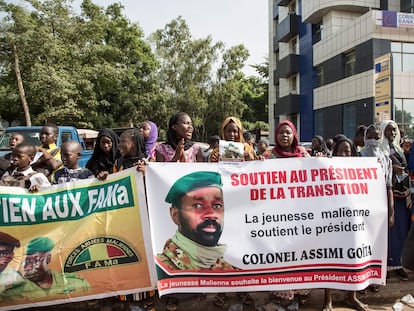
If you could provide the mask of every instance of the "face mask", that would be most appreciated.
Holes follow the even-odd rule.
[[[366,139],[364,142],[365,146],[368,147],[379,147],[380,142],[378,141],[380,140],[372,139]]]

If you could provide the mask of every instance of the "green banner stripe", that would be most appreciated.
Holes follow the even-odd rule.
[[[0,194],[0,226],[8,226],[31,225],[54,222],[79,220],[95,213],[103,212],[132,207],[135,205],[131,177],[130,175],[112,182],[95,184],[87,187],[81,187],[73,189],[64,189],[61,191],[45,194]]]

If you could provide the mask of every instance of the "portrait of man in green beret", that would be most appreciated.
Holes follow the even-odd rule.
[[[70,295],[76,292],[86,292],[91,289],[89,283],[82,277],[80,277],[73,273],[63,273],[51,270],[48,265],[50,264],[52,257],[52,251],[55,245],[53,241],[48,237],[41,236],[30,240],[26,247],[25,254],[25,258],[23,262],[23,275],[26,281],[23,285],[6,291],[3,295],[7,299],[24,301],[25,300],[35,301],[39,299],[41,300],[51,296],[55,297],[61,295]]]
[[[157,263],[167,270],[233,270],[237,269],[224,260],[223,256],[226,249],[226,245],[218,243],[223,230],[224,220],[224,206],[221,175],[215,172],[205,171],[200,171],[185,175],[177,180],[170,189],[165,199],[166,202],[170,204],[170,216],[172,220],[177,226],[177,230],[174,236],[166,242],[162,253],[157,255]]]

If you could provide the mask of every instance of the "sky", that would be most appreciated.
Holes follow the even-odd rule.
[[[164,28],[167,23],[181,15],[187,23],[194,39],[204,38],[211,34],[213,42],[221,41],[225,43],[225,49],[242,43],[248,49],[250,56],[245,65],[251,65],[263,63],[268,54],[268,0],[263,0],[93,0],[94,3],[104,7],[119,1],[125,8],[123,12],[131,21],[139,24],[147,37],[156,30]],[[253,68],[246,66],[242,71],[247,75],[258,75]],[[82,0],[76,0],[73,6],[79,5]]]

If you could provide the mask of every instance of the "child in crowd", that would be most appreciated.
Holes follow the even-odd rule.
[[[63,167],[59,169],[54,173],[53,180],[53,184],[58,184],[77,180],[82,179],[95,178],[94,174],[87,168],[81,168],[78,163],[81,155],[82,148],[78,141],[68,141],[63,144],[61,150],[61,156],[63,164]]]
[[[169,121],[167,133],[167,142],[160,144],[156,147],[156,162],[203,162],[202,150],[198,145],[191,141],[194,128],[190,116],[184,112],[179,112],[172,116]]]
[[[139,129],[133,128],[124,131],[120,136],[119,149],[121,157],[116,159],[113,172],[117,172],[136,166],[137,170],[145,174],[146,162],[147,156],[145,146],[144,137]],[[152,298],[155,294],[154,290],[147,292],[139,292],[128,295],[122,295],[117,298],[123,301],[142,301],[146,310],[154,310],[153,307],[154,302]]]
[[[10,137],[9,142],[9,148],[11,152],[6,154],[3,158],[0,158],[0,176],[1,176],[8,170],[10,174],[15,168],[15,167],[11,162],[11,156],[12,152],[16,146],[24,141],[24,136],[19,133],[15,133]]]
[[[103,128],[98,134],[93,154],[85,166],[100,180],[105,180],[109,174],[113,173],[114,164],[116,159],[120,156],[118,148],[119,141],[119,137],[113,130],[108,128]]]
[[[257,144],[257,155],[261,158],[265,159],[269,159],[271,154],[271,150],[269,148],[269,141],[263,138],[259,140]]]
[[[220,137],[217,135],[211,135],[208,140],[209,146],[207,149],[203,150],[203,160],[204,162],[208,162],[211,153],[213,149],[219,145],[219,143]]]
[[[156,157],[155,153],[155,149],[157,145],[158,134],[158,130],[157,125],[153,122],[148,120],[141,123],[140,128],[139,128],[144,138],[145,144],[146,153],[150,161],[155,161]]]
[[[312,156],[316,156],[323,157],[330,156],[330,152],[323,137],[319,135],[315,135],[312,139],[312,146],[310,155]]]
[[[47,124],[42,127],[40,134],[40,138],[42,145],[38,147],[38,151],[42,154],[37,160],[37,161],[31,164],[33,169],[39,172],[43,173],[51,180],[53,174],[62,164],[61,159],[60,148],[56,144],[57,139],[59,130],[57,126],[53,124]]]
[[[50,183],[45,175],[42,173],[34,171],[30,165],[34,158],[36,153],[36,147],[31,144],[23,142],[15,147],[13,151],[11,156],[11,160],[16,168],[10,173],[7,171],[5,172],[0,181],[0,186],[8,186],[23,187],[27,189],[31,192],[36,192],[42,187],[46,186],[50,186]]]
[[[143,136],[138,129],[134,128],[126,130],[121,134],[120,138],[119,147],[119,151],[121,156],[115,162],[113,171],[116,172],[135,166],[137,166],[137,170],[145,172],[145,162],[147,157],[145,149],[145,144]]]
[[[243,137],[246,143],[250,145],[255,151],[256,149],[256,139],[255,135],[254,135],[250,132],[244,132],[243,135]]]

